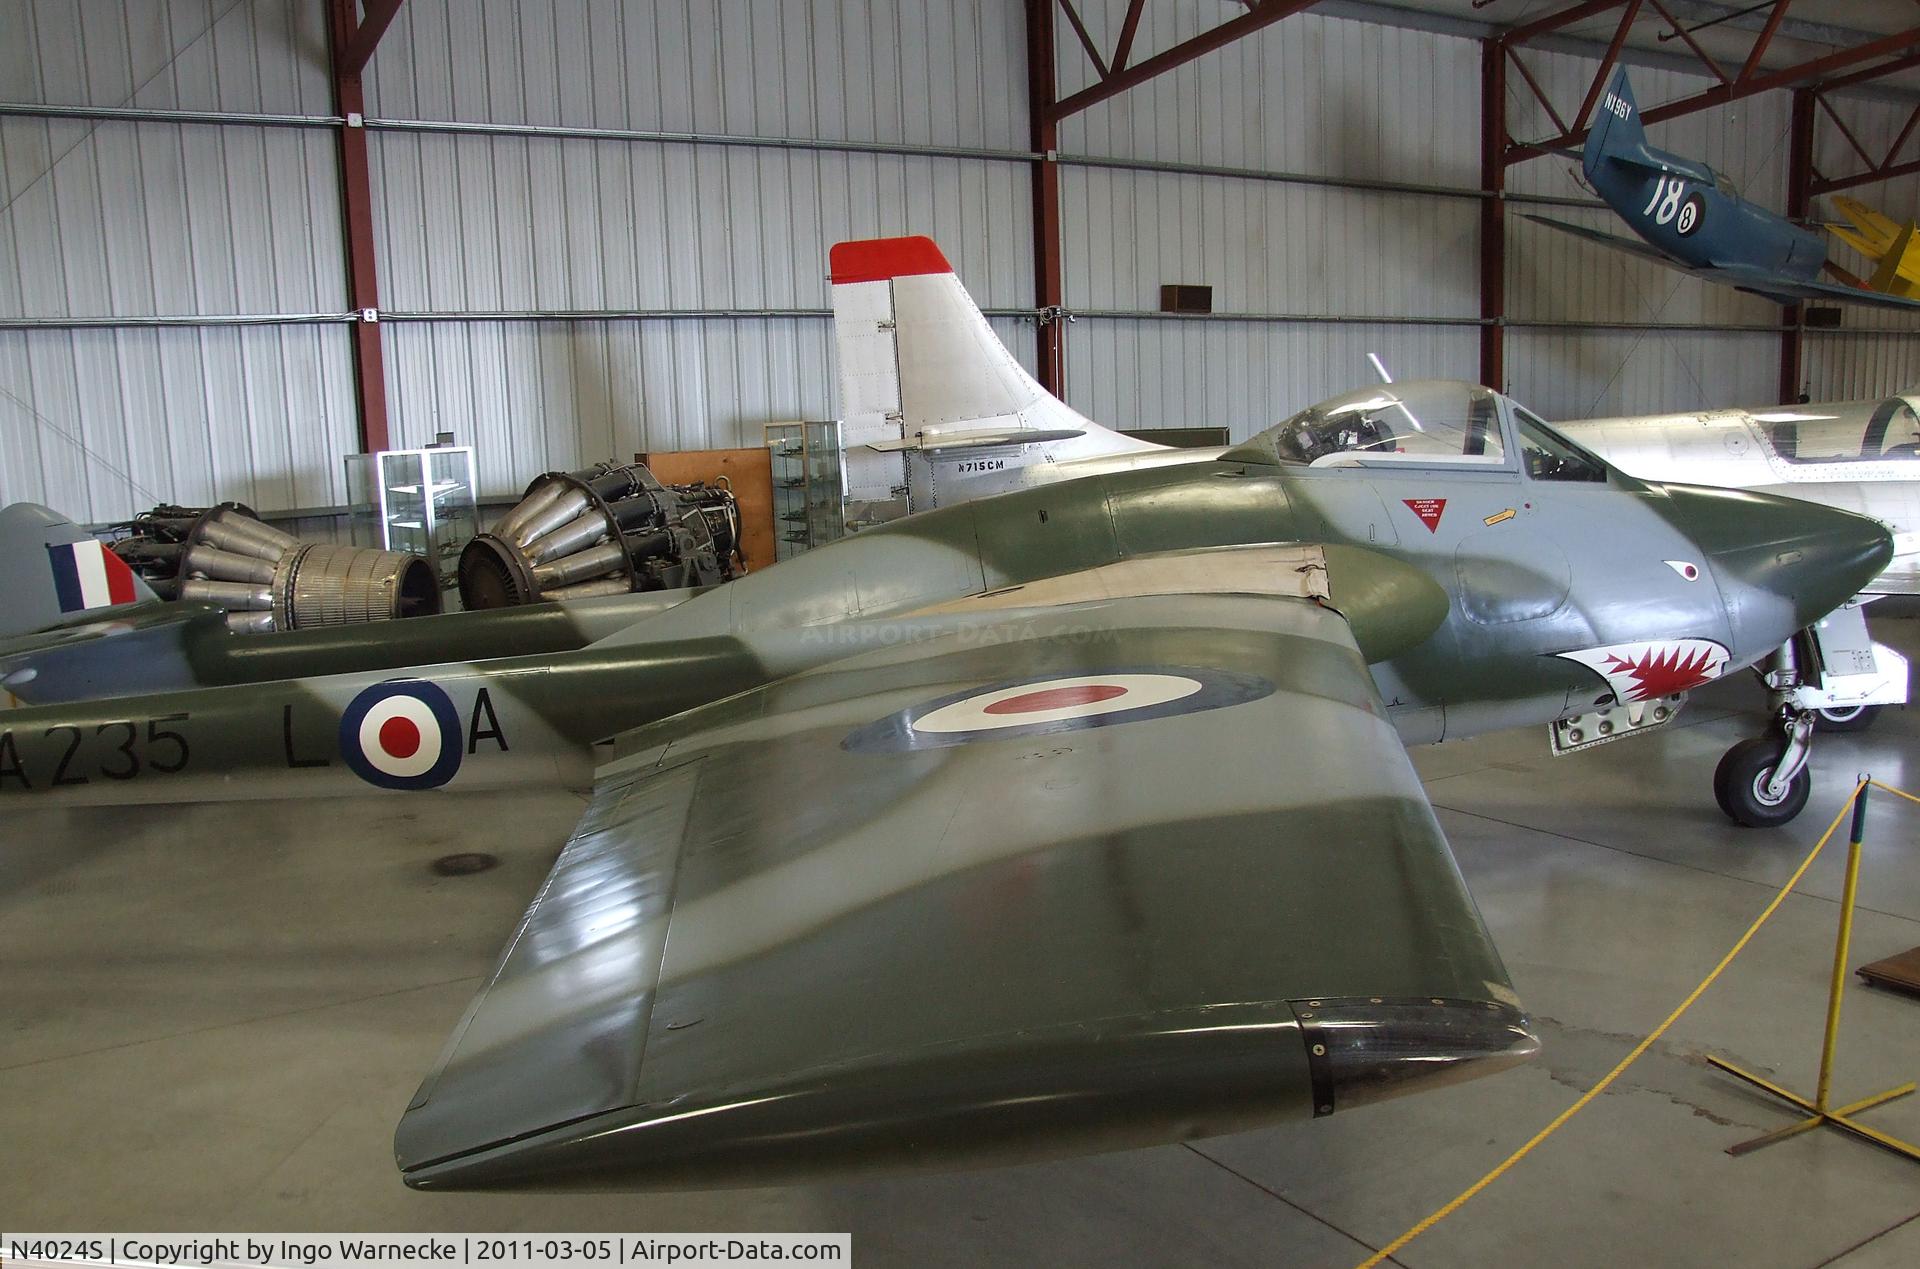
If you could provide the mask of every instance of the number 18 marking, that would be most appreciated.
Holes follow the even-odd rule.
[[[1651,216],[1656,223],[1664,226],[1672,222],[1678,213],[1685,190],[1685,182],[1678,177],[1670,178],[1664,175],[1659,178],[1648,204],[1643,210],[1643,216]]]

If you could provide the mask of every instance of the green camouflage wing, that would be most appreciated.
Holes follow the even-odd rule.
[[[1341,616],[1307,599],[1181,594],[997,612],[975,631],[858,655],[625,735],[600,771],[592,805],[396,1133],[397,1157],[409,1183],[421,1187],[741,1184],[816,1170],[985,1163],[1188,1139],[1316,1113],[1511,1065],[1534,1049],[1499,960]]]

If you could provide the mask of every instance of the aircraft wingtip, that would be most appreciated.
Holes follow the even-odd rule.
[[[901,237],[843,242],[832,245],[829,255],[831,281],[836,284],[878,281],[909,275],[952,273],[953,269],[936,243],[929,237],[916,235]]]

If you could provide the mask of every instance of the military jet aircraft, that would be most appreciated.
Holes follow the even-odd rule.
[[[1184,1139],[1342,1109],[1512,1064],[1535,1044],[1402,746],[1524,723],[1557,722],[1570,747],[1669,717],[1683,691],[1769,654],[1884,568],[1891,544],[1878,523],[1793,499],[1638,481],[1608,466],[1499,394],[1463,383],[1416,381],[1360,390],[1306,411],[1212,461],[1108,472],[912,515],[688,599],[577,650],[35,705],[0,714],[0,808],[448,790],[558,781],[593,786],[591,805],[395,1135],[402,1176],[414,1187],[730,1184],[827,1168],[990,1162]],[[23,541],[14,518],[0,557],[52,559],[74,544],[72,527],[40,522]],[[125,639],[111,606],[59,645]],[[15,584],[57,591],[54,571]],[[1778,751],[1753,764],[1749,798]],[[1805,802],[1804,771],[1784,801]]]
[[[923,509],[1091,474],[1218,460],[1223,450],[1171,450],[1113,432],[1072,410],[1037,383],[999,341],[937,246],[925,237],[838,244],[831,253],[837,351],[848,418],[850,469],[876,470],[861,449],[881,451],[895,465],[880,469],[881,480],[899,482],[910,509]],[[1898,557],[1869,589],[1869,595],[1920,589],[1920,489],[1907,461],[1920,445],[1920,417],[1903,401],[1822,406],[1750,416],[1774,429],[1748,450],[1729,432],[1725,452],[1698,437],[1733,427],[1738,411],[1559,424],[1564,431],[1642,479],[1759,488],[1868,514],[1893,525]],[[1765,735],[1731,747],[1713,781],[1717,802],[1740,823],[1778,822],[1787,792],[1810,755],[1810,729],[1852,730],[1868,725],[1879,705],[1906,701],[1908,673],[1905,658],[1870,638],[1860,602],[1840,607],[1767,660],[1771,718]],[[1779,806],[1763,814],[1728,802],[1726,791],[1755,759],[1778,748],[1779,734],[1790,738],[1767,786]],[[1572,731],[1614,740],[1639,730],[1589,726],[1555,730],[1552,744],[1560,752]],[[1798,422],[1809,425],[1804,459],[1792,446]]]
[[[1920,308],[1920,299],[1819,280],[1827,259],[1826,239],[1742,197],[1731,181],[1703,163],[1654,148],[1647,141],[1625,68],[1618,70],[1601,102],[1580,156],[1588,185],[1644,240],[1638,242],[1547,217],[1530,214],[1527,218],[1575,236],[1788,305],[1806,299],[1905,309]]]
[[[1812,633],[1811,649],[1825,669],[1818,683],[1798,674],[1787,698],[1796,709],[1815,711],[1823,730],[1858,730],[1868,726],[1879,707],[1906,702],[1909,676],[1906,658],[1869,638],[1864,619],[1865,604],[1887,595],[1920,595],[1920,404],[1905,395],[1878,400],[1719,409],[1560,422],[1559,430],[1635,476],[1749,489],[1795,497],[1871,516],[1891,527],[1895,553],[1888,566],[1864,587],[1862,596],[1822,620]]]

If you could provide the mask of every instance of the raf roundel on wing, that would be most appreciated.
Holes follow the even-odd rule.
[[[1265,697],[1275,689],[1271,682],[1257,676],[1208,668],[1172,667],[1161,669],[1139,669],[1016,681],[953,694],[888,716],[855,731],[843,741],[843,747],[853,752],[881,752],[942,747],[986,740],[1010,739],[1138,721],[1225,707]]]

